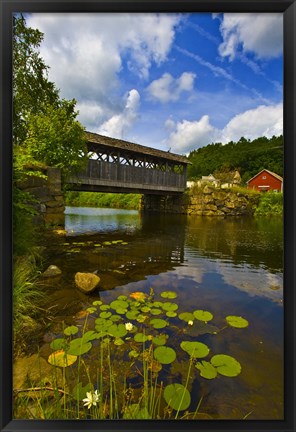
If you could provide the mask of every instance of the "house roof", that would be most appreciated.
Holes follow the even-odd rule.
[[[107,147],[117,148],[120,149],[135,153],[145,154],[151,156],[177,162],[184,164],[191,164],[191,162],[184,156],[156,149],[130,142],[119,139],[109,137],[86,131],[86,138],[89,143],[100,145]]]
[[[283,182],[283,177],[282,177],[275,173],[266,169],[264,169],[262,170],[246,182],[248,183],[259,175],[263,172],[267,172],[268,173],[282,182]]]

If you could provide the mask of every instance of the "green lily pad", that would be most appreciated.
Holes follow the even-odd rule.
[[[101,311],[105,311],[110,309],[110,305],[108,305],[102,304],[100,307]]]
[[[216,368],[219,374],[229,377],[234,377],[240,374],[241,370],[241,366],[239,362],[234,358],[228,355],[220,354],[212,357],[210,361],[212,365]]]
[[[161,293],[161,297],[166,298],[173,299],[177,297],[177,294],[173,291],[165,291]]]
[[[145,321],[147,317],[144,315],[140,314],[136,317],[136,321],[140,322],[140,323]]]
[[[110,312],[104,311],[100,313],[100,317],[104,319],[108,318],[112,316],[112,313]]]
[[[219,328],[210,324],[197,320],[195,322],[194,320],[194,325],[186,327],[184,331],[185,334],[193,337],[197,337],[204,334],[216,334],[219,330]]]
[[[122,315],[126,314],[127,313],[127,309],[125,308],[119,307],[116,309],[116,313]]]
[[[132,320],[136,319],[139,314],[139,311],[137,310],[129,310],[131,311],[127,311],[126,315],[127,319]]]
[[[152,316],[153,315],[158,315],[162,313],[162,310],[157,308],[152,308],[150,312]]]
[[[195,310],[193,313],[194,317],[198,320],[205,322],[207,322],[213,319],[213,315],[210,312],[202,310]]]
[[[231,326],[237,328],[244,328],[248,326],[249,324],[249,322],[245,319],[240,316],[227,316],[226,319],[227,323]]]
[[[94,306],[98,306],[102,305],[102,301],[98,300],[97,300],[92,303]]]
[[[92,340],[97,339],[97,333],[95,331],[91,330],[83,334],[82,338],[84,342],[88,342]]]
[[[110,335],[115,337],[118,338],[126,336],[127,332],[127,331],[124,324],[113,324],[108,328],[108,332]]]
[[[211,363],[206,361],[201,361],[203,362],[198,362],[195,366],[196,368],[200,370],[200,375],[205,378],[208,379],[212,379],[216,378],[217,374],[217,370]]]
[[[85,342],[83,338],[78,338],[71,341],[70,344],[69,348],[67,352],[70,355],[79,356],[86,353],[87,352],[92,348],[92,346],[91,342]]]
[[[158,329],[166,327],[168,324],[165,320],[161,319],[159,319],[155,318],[155,319],[150,320],[150,324],[155,328]]]
[[[162,308],[163,306],[163,302],[156,301],[152,303],[152,306],[156,308]]]
[[[189,391],[181,384],[175,383],[177,384],[170,384],[164,388],[164,398],[168,405],[175,410],[180,410],[182,411],[187,409],[190,405],[191,401],[191,397]]]
[[[109,241],[104,241],[103,244],[106,245],[110,245],[113,244]]]
[[[110,319],[101,318],[97,318],[95,321],[96,327],[96,329],[97,331],[97,327],[101,330],[109,328],[113,323],[114,322]]]
[[[77,334],[79,330],[77,326],[69,326],[64,329],[64,334],[67,336],[73,335]]]
[[[163,346],[158,346],[154,351],[154,358],[163,364],[169,364],[173,362],[176,358],[176,354],[175,350],[169,347]]]
[[[125,295],[121,295],[119,296],[118,296],[117,300],[124,300],[122,301],[127,300],[127,296]]]
[[[162,308],[166,311],[176,311],[178,309],[178,305],[176,303],[168,302],[164,302]]]
[[[62,338],[58,338],[56,339],[55,339],[51,342],[50,347],[51,349],[56,350],[65,349],[67,345],[67,343],[66,339]]]
[[[187,322],[189,321],[194,320],[194,315],[190,312],[184,312],[182,313],[181,313],[177,316],[182,320]]]
[[[136,333],[138,334],[135,334],[134,338],[135,342],[140,342],[142,343],[147,341],[148,339],[148,338],[145,334],[141,333]]]
[[[168,337],[168,335],[164,334],[160,334],[158,335],[154,337],[153,336],[152,342],[156,345],[160,345],[158,346],[164,345],[166,344]]]
[[[144,313],[146,313],[150,311],[150,307],[146,306],[142,306],[144,307],[141,307],[141,311]]]
[[[188,353],[191,357],[196,358],[201,358],[205,357],[209,354],[209,350],[208,346],[201,342],[193,341],[194,342],[188,341],[182,341],[180,345],[182,349]]]
[[[110,320],[114,322],[118,322],[118,321],[122,320],[122,317],[119,315],[112,315],[110,318]]]
[[[95,313],[97,310],[95,307],[90,307],[86,309],[88,313],[89,312],[91,314]]]
[[[123,300],[117,300],[119,299],[112,301],[110,305],[111,308],[115,310],[121,309],[125,309],[125,310],[127,309],[129,305],[127,301]]]
[[[177,313],[173,311],[168,311],[167,313],[166,311],[166,316],[169,317],[176,317],[177,315]]]

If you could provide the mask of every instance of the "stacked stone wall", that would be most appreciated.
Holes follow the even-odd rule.
[[[31,194],[34,199],[29,203],[36,211],[36,215],[34,218],[35,223],[41,223],[64,226],[64,213],[65,207],[61,184],[61,170],[58,168],[48,168],[43,172],[48,178],[44,178],[36,176],[28,176],[25,181],[21,182],[18,186],[22,190]]]
[[[258,203],[259,195],[244,194],[233,190],[229,191],[205,186],[191,194],[187,193],[180,196],[169,196],[143,195],[141,206],[142,211],[149,212],[156,212],[182,214],[205,216],[231,216],[252,215],[254,212]]]

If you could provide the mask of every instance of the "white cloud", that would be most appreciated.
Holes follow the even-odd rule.
[[[251,52],[260,58],[272,58],[277,57],[282,54],[283,46],[283,15],[279,13],[272,13],[268,14],[264,13],[225,13],[221,22],[220,27],[221,34],[223,38],[223,42],[219,47],[219,52],[222,57],[229,57],[231,61],[236,57],[238,49],[241,46],[244,53]]]
[[[231,141],[237,142],[242,136],[248,139],[252,140],[260,136],[265,136],[270,139],[273,135],[277,136],[283,134],[283,107],[281,103],[273,106],[260,105],[256,108],[246,111],[233,117],[223,129],[215,128],[210,122],[209,116],[203,115],[200,120],[194,121],[190,121],[184,120],[175,124],[173,131],[165,142],[166,146],[171,148],[173,152],[187,154],[192,150],[202,147],[213,142],[221,142],[225,144]]]
[[[252,140],[259,136],[265,136],[270,139],[273,135],[277,136],[283,133],[283,107],[281,103],[280,104],[269,106],[261,105],[254,109],[248,110],[243,113],[237,115],[231,120],[229,122],[223,130],[222,135],[221,142],[225,143],[231,141],[229,140],[237,141],[243,136]]]
[[[61,96],[68,99],[74,98],[79,102],[80,118],[84,121],[87,128],[93,125],[95,116],[99,122],[105,121],[112,115],[116,115],[120,109],[122,102],[122,90],[120,86],[119,75],[123,67],[123,60],[129,60],[130,68],[138,77],[148,79],[150,67],[154,64],[159,65],[166,60],[174,39],[176,27],[181,20],[181,16],[170,14],[104,13],[78,14],[71,13],[67,14],[34,13],[28,16],[27,21],[28,26],[38,29],[44,33],[44,40],[39,51],[46,64],[50,66],[49,77],[61,91]],[[99,117],[102,111],[103,118]]]
[[[184,72],[179,78],[174,79],[170,73],[164,73],[162,77],[157,80],[152,81],[150,85],[146,88],[151,98],[164,103],[172,101],[177,101],[180,97],[182,93],[186,91],[189,92],[193,90],[194,82],[196,75],[193,73],[188,72]]]
[[[184,120],[176,124],[175,129],[170,135],[168,140],[166,140],[166,145],[171,148],[172,152],[186,154],[192,150],[197,148],[202,147],[212,142],[216,139],[218,132],[210,123],[209,116],[205,115],[198,121],[190,121]]]
[[[97,131],[98,133],[112,137],[119,138],[124,138],[127,131],[131,128],[138,116],[138,111],[140,100],[140,96],[137,90],[133,89],[129,93],[127,97],[125,106],[122,112],[113,116],[102,124]]]

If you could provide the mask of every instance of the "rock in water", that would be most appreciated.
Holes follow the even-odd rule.
[[[77,272],[75,275],[75,282],[77,286],[82,292],[86,293],[90,293],[95,290],[95,289],[98,285],[100,281],[100,279],[96,274],[92,273],[85,273]]]
[[[54,265],[50,265],[45,271],[42,275],[44,277],[52,277],[60,275],[62,272],[58,267]]]

